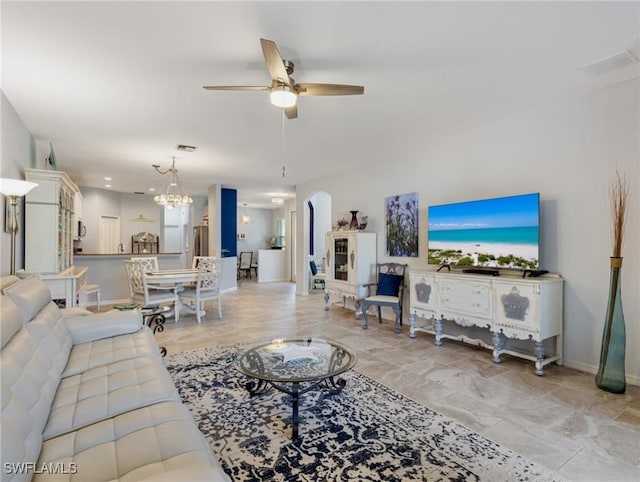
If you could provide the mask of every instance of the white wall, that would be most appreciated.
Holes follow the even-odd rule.
[[[0,128],[1,132],[1,154],[0,177],[24,180],[24,167],[44,169],[44,162],[39,165],[35,161],[37,156],[34,139],[4,94],[0,90],[1,118]],[[0,252],[0,274],[5,275],[10,274],[10,235],[5,230],[4,212],[7,200],[2,201],[2,219],[0,223],[0,241],[1,245]],[[19,205],[19,230],[16,236],[16,270],[24,268],[24,200]]]
[[[240,253],[244,251],[249,251],[253,252],[257,255],[258,250],[270,248],[269,240],[272,235],[273,213],[274,210],[268,209],[246,207],[246,212],[250,219],[249,224],[242,224],[240,220],[245,210],[244,206],[239,205],[237,211],[237,229],[238,235],[244,234],[246,238],[237,240],[237,252],[239,257]]]
[[[564,299],[564,346],[565,364],[594,373],[598,365],[609,278],[609,257],[612,253],[608,204],[608,188],[617,168],[625,172],[631,185],[632,194],[623,252],[622,296],[627,327],[627,374],[633,383],[640,384],[640,316],[640,235],[640,205],[639,80],[635,79],[616,86],[560,101],[554,105],[461,132],[420,147],[419,151],[402,153],[384,163],[372,164],[297,186],[297,211],[302,213],[302,205],[310,195],[323,190],[332,196],[333,223],[352,209],[360,209],[370,216],[367,231],[378,232],[378,261],[386,261],[384,241],[384,197],[410,192],[419,192],[420,218],[419,258],[402,258],[412,269],[427,268],[426,209],[427,205],[531,192],[541,192],[541,268],[560,273],[565,278]],[[298,255],[298,292],[303,292],[304,267]],[[299,220],[297,233],[299,244],[303,242],[304,224]]]
[[[125,253],[131,253],[131,236],[144,231],[156,234],[161,234],[161,223],[162,209],[154,203],[152,196],[121,193],[104,189],[79,187],[83,195],[82,206],[82,214],[86,229],[86,235],[81,241],[76,242],[76,246],[82,248],[84,254],[97,254],[99,250],[99,229],[100,217],[104,215],[119,217],[121,238]],[[136,220],[140,214],[146,219],[150,219],[154,222],[141,222]]]

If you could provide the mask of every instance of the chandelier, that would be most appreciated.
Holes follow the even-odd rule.
[[[242,215],[240,220],[242,224],[248,224],[250,221],[250,219],[247,213],[246,208],[247,204],[245,203],[243,204],[244,208],[244,211]]]
[[[175,157],[173,157],[171,167],[164,171],[160,170],[160,165],[152,165],[156,170],[158,172],[163,175],[169,173],[170,173],[168,181],[162,191],[154,197],[154,201],[159,205],[166,206],[170,208],[184,206],[189,206],[193,203],[193,199],[189,196],[179,182],[178,177],[178,171],[175,166]]]

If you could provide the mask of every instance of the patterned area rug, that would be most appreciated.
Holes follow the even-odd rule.
[[[224,468],[234,481],[517,481],[541,481],[554,480],[549,472],[524,458],[389,388],[352,369],[343,376],[348,381],[344,390],[335,392],[321,386],[302,395],[300,401],[300,438],[292,442],[290,424],[292,413],[290,397],[274,389],[263,394],[251,397],[243,385],[249,380],[235,369],[234,362],[238,346],[209,348],[167,356],[166,363],[179,392]]]

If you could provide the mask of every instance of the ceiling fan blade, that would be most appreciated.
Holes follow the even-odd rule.
[[[231,91],[270,91],[272,87],[266,86],[206,86],[202,87],[207,90]]]
[[[360,95],[364,93],[364,87],[356,85],[334,84],[310,83],[301,83],[294,86],[300,96],[321,96],[344,95]]]
[[[298,117],[297,106],[298,105],[293,105],[295,106],[289,107],[284,109],[286,117],[289,119],[294,119]]]
[[[274,81],[279,82],[291,87],[291,82],[282,58],[274,41],[264,39],[260,39],[263,53],[269,74]]]

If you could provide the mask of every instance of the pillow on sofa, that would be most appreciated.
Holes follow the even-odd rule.
[[[379,276],[376,293],[376,295],[398,296],[399,289],[404,277],[400,275],[381,273]]]

